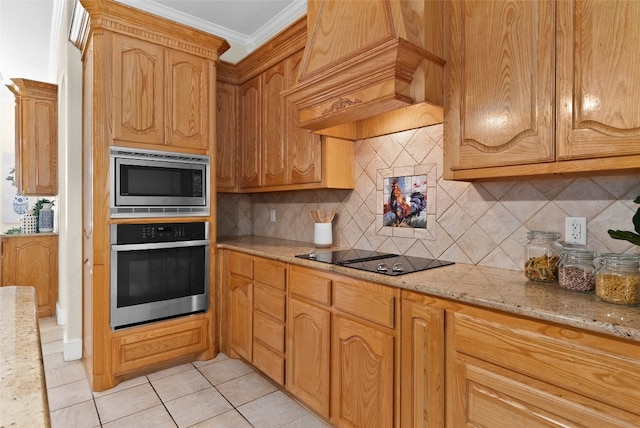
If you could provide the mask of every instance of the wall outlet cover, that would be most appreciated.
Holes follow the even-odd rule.
[[[565,243],[569,244],[586,245],[587,243],[587,222],[585,217],[565,217]]]

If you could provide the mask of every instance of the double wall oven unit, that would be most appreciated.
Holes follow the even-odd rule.
[[[154,321],[206,311],[209,306],[209,263],[210,247],[208,222],[191,222],[187,223],[117,224],[111,224],[111,294],[110,324],[113,330]]]

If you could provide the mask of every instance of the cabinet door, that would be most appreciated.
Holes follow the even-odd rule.
[[[435,428],[444,426],[444,369],[445,365],[444,356],[444,310],[427,306],[426,303],[404,300],[402,304],[401,369],[401,426],[419,428]]]
[[[287,389],[300,400],[324,417],[329,418],[330,396],[330,311],[295,299],[290,299],[290,307],[288,327],[287,384]]]
[[[444,137],[445,169],[470,169],[492,166],[515,165],[554,161],[554,125],[553,106],[554,84],[554,25],[555,3],[548,1],[533,2],[528,0],[500,1],[460,1],[445,2],[447,20],[445,40],[450,40],[446,69],[448,86],[445,104],[445,130]]]
[[[241,117],[240,138],[240,161],[241,169],[240,186],[242,189],[260,187],[261,183],[261,155],[260,151],[261,121],[261,105],[260,100],[261,96],[260,79],[259,75],[240,86],[240,113]]]
[[[164,144],[163,119],[164,94],[163,69],[163,47],[121,35],[113,35],[113,83],[112,87],[113,95],[113,101],[114,139],[132,142],[158,144]]]
[[[261,139],[263,159],[263,186],[270,186],[286,184],[286,161],[288,154],[285,138],[286,110],[286,101],[280,94],[285,88],[285,63],[281,62],[264,71],[261,76],[262,82],[262,128]]]
[[[2,238],[2,255],[3,259],[2,268],[2,286],[11,285],[26,285],[35,287],[38,312],[39,318],[54,315],[58,291],[58,241],[57,236],[35,236],[33,237]]]
[[[385,428],[394,426],[394,337],[380,330],[374,329],[339,315],[333,317],[332,364],[332,421],[338,426],[375,428],[373,427]]]
[[[557,146],[559,159],[573,159],[640,154],[640,111],[638,107],[637,90],[640,85],[640,69],[637,65],[640,58],[640,26],[636,25],[640,18],[640,3],[636,1],[573,1],[558,1],[557,40]]]
[[[251,361],[252,357],[252,326],[253,296],[253,285],[249,280],[235,275],[230,275],[230,281],[228,293],[228,327],[229,335],[228,339],[230,348],[247,361]]]
[[[231,191],[235,189],[236,185],[236,157],[238,133],[237,116],[236,112],[238,104],[237,97],[238,87],[228,83],[217,81],[216,97],[216,107],[217,111],[216,120],[217,127],[216,142],[217,151],[216,162],[216,186],[219,191]]]
[[[502,427],[508,420],[508,426],[537,428],[560,427],[628,427],[637,426],[637,416],[613,407],[587,399],[582,396],[573,394],[549,384],[541,383],[515,372],[478,360],[474,360],[465,356],[453,363],[455,376],[451,381],[458,399],[452,400],[451,427]]]
[[[25,79],[18,78],[12,79],[13,84],[7,86],[16,97],[15,116],[15,164],[14,183],[20,194],[29,195],[54,195],[58,193],[57,166],[58,162],[57,101],[57,85]]]
[[[298,113],[294,103],[288,102],[286,105],[286,127],[285,136],[288,148],[288,156],[290,177],[289,182],[295,184],[317,183],[321,181],[322,177],[322,167],[321,136],[298,127],[296,120]],[[286,84],[287,88],[293,87],[296,81],[301,63],[303,51],[300,51],[285,60],[286,74]]]
[[[166,67],[165,79],[166,83],[166,107],[165,120],[167,140],[167,144],[177,146],[199,149],[208,149],[208,91],[209,83],[207,63],[205,59],[196,57],[182,52],[165,49]]]

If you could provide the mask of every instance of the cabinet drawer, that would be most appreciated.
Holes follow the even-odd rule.
[[[283,291],[285,290],[286,269],[284,264],[270,261],[256,259],[254,263],[254,278],[256,282],[262,283]]]
[[[239,253],[235,253],[231,252],[229,255],[229,272],[235,274],[243,276],[247,278],[253,279],[254,269],[253,259],[249,256],[244,255]]]
[[[362,281],[353,280],[348,282],[340,281],[335,281],[333,288],[333,306],[339,310],[390,328],[394,328],[395,324],[395,306],[398,295],[398,291],[394,289]]]
[[[276,351],[284,353],[285,347],[285,330],[284,325],[266,316],[259,312],[255,312],[253,320],[253,330],[254,338],[271,347]]]
[[[628,358],[623,355],[613,353],[625,344],[603,338],[596,338],[586,333],[557,326],[551,326],[534,321],[513,318],[497,314],[489,313],[490,320],[465,314],[457,313],[455,317],[455,347],[457,351],[565,389],[635,413],[640,406],[640,395],[637,390],[640,383],[640,360]],[[604,345],[595,350],[580,343],[594,343],[596,340]],[[611,353],[603,350],[610,349]]]
[[[285,322],[285,297],[284,293],[275,290],[261,283],[255,283],[254,290],[254,309],[262,312],[267,315],[268,315],[281,322]]]
[[[627,427],[634,426],[638,419],[634,415],[581,396],[535,381],[511,371],[482,362],[472,361],[458,361],[456,365],[466,373],[463,381],[466,388],[466,403],[474,403],[466,409],[454,413],[453,426],[476,426],[491,427],[504,426],[506,421],[511,421],[512,426],[543,427]]]
[[[285,363],[284,358],[276,354],[258,342],[255,342],[253,352],[253,364],[264,373],[280,385],[284,385],[285,369]]]
[[[290,274],[290,286],[291,294],[305,298],[327,306],[331,305],[331,279],[321,276],[315,271],[307,270],[303,268],[292,267]]]
[[[207,323],[206,319],[177,323],[169,327],[152,329],[142,328],[144,332],[136,333],[129,333],[113,339],[111,345],[115,374],[121,374],[162,362],[174,360],[182,356],[193,354],[206,350],[208,345],[207,334]]]

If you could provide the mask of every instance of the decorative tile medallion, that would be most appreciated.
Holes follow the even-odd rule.
[[[436,163],[412,166],[383,169],[377,171],[377,188],[378,210],[376,214],[376,235],[391,236],[435,240],[436,192],[437,184]]]

